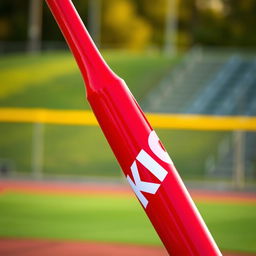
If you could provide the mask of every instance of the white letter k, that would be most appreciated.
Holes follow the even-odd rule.
[[[146,192],[151,194],[155,194],[158,189],[160,185],[160,184],[148,182],[141,181],[137,166],[136,161],[135,159],[131,167],[132,174],[135,182],[135,184],[132,180],[129,176],[130,175],[127,175],[127,179],[132,188],[140,201],[144,207],[145,208],[147,207],[148,201],[145,197],[141,192],[141,191]]]

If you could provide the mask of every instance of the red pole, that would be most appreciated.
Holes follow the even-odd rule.
[[[70,47],[77,61],[86,84],[87,98],[106,137],[127,179],[170,255],[190,255],[213,256],[221,254],[178,174],[170,158],[136,102],[124,81],[112,72],[100,55],[70,0],[46,0]]]

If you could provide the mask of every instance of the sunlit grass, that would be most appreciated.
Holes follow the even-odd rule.
[[[71,54],[66,52],[46,53],[38,56],[24,55],[5,57],[0,60],[1,87],[0,94],[0,107],[8,107],[52,108],[59,109],[85,109],[90,108],[86,100],[85,91],[81,75]],[[103,176],[120,176],[120,169],[99,128],[93,127],[44,125],[44,151],[43,172],[50,174],[61,174]],[[215,132],[175,131],[158,130],[159,135],[163,143],[173,159],[182,177],[202,178],[205,167],[205,161],[208,156],[216,153],[217,145],[224,134]],[[107,51],[103,55],[111,67],[118,75],[124,79],[139,102],[150,89],[158,84],[163,75],[178,61],[179,57],[172,59],[159,54],[142,54],[125,52]],[[31,172],[32,130],[34,126],[18,124],[0,124],[0,132],[5,135],[0,138],[0,158],[12,161],[19,172]]]
[[[75,63],[71,55],[67,54],[59,54],[57,55],[53,55],[51,59],[49,60],[47,55],[38,56],[35,61],[28,61],[31,59],[29,57],[23,56],[24,59],[23,62],[16,65],[12,64],[10,68],[7,67],[9,65],[1,66],[0,72],[1,82],[0,99],[6,98],[10,96],[21,92],[29,87],[33,87],[38,84],[45,83],[52,80],[56,77],[63,75],[75,73],[76,69]]]
[[[143,244],[160,245],[161,243],[144,212],[135,197],[130,197],[95,195],[72,196],[50,195],[33,195],[31,194],[9,192],[5,194],[0,194],[0,237],[7,237],[46,238],[59,239],[84,240],[116,242],[139,244]],[[223,249],[228,250],[236,250],[252,252],[256,252],[255,236],[256,222],[256,205],[248,205],[236,203],[198,203],[199,209],[203,216],[218,245]]]
[[[53,108],[65,108],[67,109],[76,107],[83,108],[89,106],[83,104],[84,100],[84,87],[81,75],[72,55],[67,52],[61,52],[59,53],[46,53],[37,56],[23,55],[0,58],[0,78],[1,76],[0,105],[3,106],[38,107],[37,99],[42,107]],[[115,72],[125,80],[127,84],[139,101],[147,91],[155,85],[170,66],[180,58],[171,59],[162,55],[153,55],[122,53],[118,53],[109,51],[104,55],[108,63]],[[75,103],[75,101],[80,102],[80,104]]]

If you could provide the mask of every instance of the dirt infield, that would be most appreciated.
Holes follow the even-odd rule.
[[[124,245],[116,244],[98,243],[66,242],[43,240],[8,239],[0,239],[0,255],[11,256],[36,256],[55,256],[59,255],[64,256],[71,256],[69,255],[78,256],[119,256],[119,255],[126,256],[166,256],[168,255],[164,249],[160,247],[149,247]]]
[[[122,244],[97,243],[81,242],[53,241],[49,240],[25,239],[14,239],[0,238],[0,255],[7,256],[59,256],[57,255],[66,256],[121,256],[169,256],[165,249],[161,247],[147,246],[126,245]],[[227,252],[222,255],[226,256],[253,256],[253,254]]]
[[[26,239],[22,239],[0,238],[0,255],[7,256],[59,256],[57,255],[67,256],[71,255],[76,256],[115,256],[119,255],[126,256],[166,256],[168,255],[166,251],[163,247],[151,246],[146,246],[119,244],[94,242],[76,242],[52,240]],[[106,194],[118,196],[127,196],[129,197],[134,196],[130,188],[125,185],[115,184],[72,183],[54,182],[32,181],[28,181],[0,180],[0,193],[15,192],[25,192],[27,193],[71,195]],[[215,202],[231,203],[236,202],[248,204],[256,204],[256,194],[251,193],[233,192],[224,192],[192,190],[191,193],[194,200],[198,202]],[[226,252],[222,255],[229,256],[255,256],[256,254],[252,254],[232,252]]]
[[[134,196],[131,189],[126,185],[122,184],[92,183],[77,183],[61,182],[27,181],[1,180],[0,181],[0,193],[4,193],[8,191],[20,191],[30,193],[56,194],[79,195],[86,195],[95,194],[103,195],[128,196]],[[189,190],[193,199],[198,202],[217,202],[232,203],[237,202],[235,203],[256,204],[256,193],[240,192],[221,191],[199,190]]]

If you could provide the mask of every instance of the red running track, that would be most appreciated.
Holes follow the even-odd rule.
[[[121,256],[168,256],[168,255],[165,249],[161,247],[132,245],[116,244],[103,243],[77,242],[62,241],[50,240],[26,239],[16,239],[0,238],[0,255],[7,256],[64,256]],[[255,254],[239,253],[231,252],[227,252],[222,255],[225,256],[255,256]]]
[[[4,193],[10,191],[45,194],[53,194],[84,195],[96,194],[100,195],[104,194],[105,195],[126,196],[130,197],[134,195],[131,189],[127,186],[123,184],[91,183],[74,183],[66,182],[32,181],[0,180],[0,193]],[[240,192],[221,191],[199,190],[189,190],[191,194],[193,199],[198,202],[212,202],[237,203],[249,203],[256,204],[256,193]]]
[[[57,255],[66,256],[120,256],[166,256],[168,255],[166,251],[163,247],[145,246],[131,245],[89,242],[76,242],[52,240],[26,239],[22,239],[0,238],[0,255],[7,256],[59,256]],[[20,181],[0,180],[0,193],[15,192],[35,193],[42,194],[83,195],[98,194],[133,197],[133,195],[130,188],[124,185],[110,184],[73,183],[55,182],[33,181]],[[208,191],[192,190],[191,193],[194,200],[198,202],[215,202],[232,203],[236,202],[248,204],[256,204],[256,194],[251,193],[233,192],[224,192]],[[255,254],[251,254],[232,252],[226,252],[223,256],[255,256]]]

